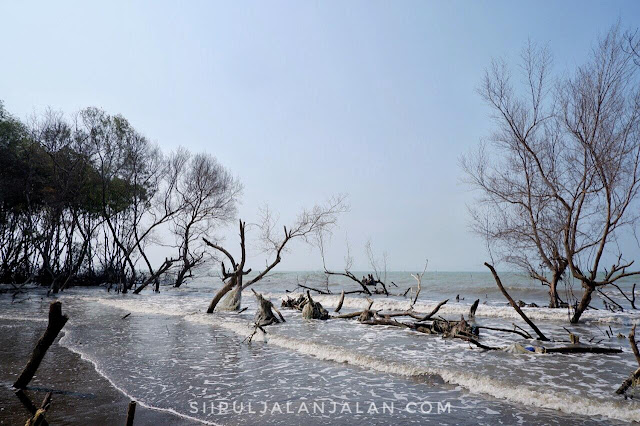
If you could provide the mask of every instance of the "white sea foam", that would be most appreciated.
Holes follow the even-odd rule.
[[[0,320],[19,321],[23,321],[44,322],[48,322],[48,318],[33,317],[29,317],[21,315],[0,315]]]
[[[98,365],[97,361],[92,358],[85,352],[76,347],[68,341],[69,339],[69,333],[67,330],[58,343],[72,352],[77,354],[84,360],[92,364],[97,373],[108,381],[111,385],[114,388],[131,400],[135,400],[137,404],[149,409],[170,413],[179,417],[199,422],[200,423],[214,426],[218,426],[220,424],[197,418],[183,414],[172,409],[156,407],[138,399],[129,394],[115,383],[111,379],[105,371]]]
[[[601,310],[590,310],[583,313],[581,320],[585,322],[595,322],[609,324],[627,324],[640,323],[640,319],[637,313],[625,312],[617,313]],[[566,322],[569,317],[568,311],[564,309],[538,308],[526,308],[521,308],[531,320]],[[500,306],[480,304],[477,309],[476,316],[480,317],[514,319],[521,320],[519,315],[510,305]],[[387,311],[402,311],[410,308],[410,301],[387,298],[374,298],[372,309]],[[470,304],[458,303],[450,301],[439,309],[438,314],[457,316],[461,315],[468,316]],[[362,309],[368,307],[368,301],[362,297],[345,297],[343,307],[350,309]],[[337,306],[341,295],[313,295],[314,300],[326,306]],[[439,302],[435,301],[419,301],[414,305],[413,310],[420,313],[430,313]],[[263,293],[264,296],[273,299],[279,299],[298,296],[303,293]]]
[[[539,389],[526,385],[516,384],[468,371],[432,367],[425,365],[404,363],[360,353],[344,347],[331,345],[279,335],[271,327],[267,335],[262,335],[259,339],[276,346],[318,359],[340,363],[346,363],[380,372],[405,376],[416,376],[433,375],[441,377],[447,383],[460,386],[473,393],[485,394],[514,403],[543,408],[558,410],[568,414],[575,414],[589,416],[601,416],[624,421],[640,421],[640,410],[635,402],[610,400],[563,392],[546,387]],[[250,336],[254,329],[247,322],[221,315],[214,318],[209,315],[198,314],[184,316],[189,321],[218,326],[244,337]],[[145,306],[130,300],[101,300],[100,303],[140,313],[180,315],[179,311],[166,306]],[[399,301],[383,300],[387,305],[378,308],[391,309],[407,309],[406,302]],[[349,298],[349,306],[345,297],[345,305],[358,309],[363,307],[363,299]],[[337,302],[337,296],[318,296],[318,300],[330,305],[333,301]],[[421,312],[429,312],[433,307],[426,302],[416,307]],[[268,295],[273,298],[278,296]]]

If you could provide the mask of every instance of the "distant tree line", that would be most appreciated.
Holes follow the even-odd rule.
[[[204,260],[203,237],[211,238],[214,227],[234,218],[241,185],[233,175],[208,154],[191,154],[183,148],[166,154],[136,130],[121,115],[110,115],[97,108],[85,108],[69,120],[62,114],[50,111],[24,122],[9,114],[0,101],[0,282],[11,283],[35,282],[49,286],[52,293],[74,284],[117,283],[125,293],[134,283],[159,285],[160,276],[171,267],[175,272],[175,286],[180,286]],[[153,244],[171,247],[171,257],[158,267],[151,262],[148,252]]]

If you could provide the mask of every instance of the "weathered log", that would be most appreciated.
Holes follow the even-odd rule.
[[[37,343],[27,364],[19,377],[13,385],[15,388],[24,389],[32,379],[47,351],[68,320],[67,316],[62,314],[61,305],[61,301],[55,301],[50,304],[49,317],[47,328],[42,336]]]
[[[583,353],[606,354],[613,354],[622,353],[622,349],[617,348],[599,347],[597,346],[576,345],[574,346],[570,346],[551,348],[545,348],[545,353],[575,354]]]
[[[499,277],[493,266],[486,262],[485,261],[484,265],[489,268],[498,286],[502,293],[509,302],[510,304],[523,319],[534,331],[538,336],[540,340],[545,341],[550,341],[538,328],[524,313],[511,297],[503,286]]]
[[[639,380],[640,382],[640,367],[626,379],[616,391],[616,394],[624,394],[634,383],[638,383]]]
[[[325,320],[329,318],[329,315],[326,309],[325,310],[319,302],[314,302],[310,294],[309,290],[307,290],[307,302],[304,306],[302,310],[302,314],[303,318],[308,319],[316,319]]]
[[[133,426],[134,419],[136,407],[136,402],[134,401],[130,401],[127,412],[126,422],[126,426]]]
[[[616,391],[617,394],[624,394],[629,387],[640,381],[640,367],[626,379]],[[636,343],[635,338],[636,325],[634,324],[628,336],[631,348],[639,365],[640,365],[640,352]]]
[[[256,325],[262,327],[281,322],[276,316],[272,310],[274,307],[270,300],[265,298],[254,290],[252,289],[253,292],[256,297],[258,304],[258,308],[255,315],[254,322]],[[283,323],[284,319],[280,313],[280,315]]]
[[[52,392],[48,392],[45,397],[39,409],[37,409],[35,413],[25,424],[25,426],[43,426],[46,422],[45,415],[49,408],[52,395]]]
[[[379,316],[384,317],[409,316],[416,319],[420,321],[425,321],[431,319],[439,310],[442,306],[448,302],[448,298],[447,300],[442,301],[429,313],[425,315],[421,315],[417,313],[412,310],[402,311],[404,312],[390,313],[380,313]]]
[[[532,337],[527,333],[525,333],[521,331],[519,331],[515,329],[509,329],[493,327],[485,326],[476,326],[477,329],[484,329],[497,331],[514,333],[519,335],[523,337],[524,338],[530,339]]]
[[[345,296],[345,294],[344,290],[342,290],[339,302],[334,312],[338,313],[341,309],[342,308]]]
[[[303,310],[303,306],[307,303],[307,300],[305,296],[301,295],[296,298],[295,299],[288,296],[286,300],[282,299],[281,307],[286,308],[295,309],[299,311]]]
[[[24,406],[31,416],[35,415],[38,409],[33,403],[30,398],[26,395],[22,389],[17,389],[15,394]],[[48,426],[48,422],[43,417],[41,424],[43,426]]]

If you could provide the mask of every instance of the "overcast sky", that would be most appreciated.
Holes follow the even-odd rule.
[[[429,257],[431,270],[480,270],[486,257],[483,242],[469,232],[466,206],[474,197],[462,183],[458,158],[490,133],[489,113],[475,90],[492,57],[502,56],[514,64],[527,38],[549,45],[555,57],[555,69],[561,73],[582,62],[595,38],[619,20],[624,28],[640,25],[640,2],[569,1],[531,2],[332,1],[182,2],[67,2],[1,1],[0,6],[0,96],[7,109],[22,119],[48,106],[70,113],[91,105],[126,116],[136,128],[167,151],[180,146],[212,154],[242,180],[245,189],[239,214],[250,223],[264,202],[280,213],[283,223],[290,223],[299,209],[337,193],[348,193],[352,210],[342,217],[329,249],[329,266],[341,268],[347,237],[358,268],[366,267],[363,245],[370,238],[376,252],[388,251],[390,270],[415,270]],[[318,253],[298,244],[282,263],[283,270],[317,269],[322,265]],[[235,229],[220,232],[229,243],[235,242]]]

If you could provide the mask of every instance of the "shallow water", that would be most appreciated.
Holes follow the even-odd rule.
[[[108,293],[103,289],[72,289],[59,296],[70,318],[59,344],[85,358],[119,390],[142,404],[203,422],[243,424],[324,424],[330,422],[359,424],[416,423],[474,424],[557,423],[614,423],[640,420],[640,403],[615,396],[614,391],[636,366],[626,339],[608,338],[604,330],[627,333],[631,324],[638,321],[638,314],[587,311],[584,324],[571,329],[584,340],[624,349],[621,355],[576,355],[514,354],[498,351],[483,352],[463,342],[387,327],[370,327],[350,320],[304,321],[297,311],[282,310],[288,322],[268,327],[266,336],[259,332],[248,344],[255,304],[249,292],[243,296],[244,313],[203,313],[219,281],[214,278],[201,278],[182,289],[162,288],[160,294],[124,295]],[[513,322],[525,326],[492,286],[490,274],[433,274],[426,279],[416,310],[428,313],[439,300],[450,298],[439,313],[451,319],[466,313],[475,298],[482,299],[477,314],[477,324],[511,328]],[[0,324],[27,329],[43,328],[50,299],[31,295],[29,300],[12,304],[9,295],[0,296]],[[299,281],[315,287],[323,286],[321,277],[287,273],[271,276],[255,288],[276,303]],[[547,335],[566,340],[566,310],[525,309]],[[543,305],[546,291],[515,275],[506,275],[503,279],[515,298]],[[523,344],[535,343],[514,335],[482,330],[483,343],[502,347],[516,340]],[[375,296],[374,309],[407,309],[408,298]],[[391,292],[401,293],[414,283],[408,273],[394,273],[389,280],[396,283]],[[348,296],[342,311],[357,310],[367,303],[361,296]],[[313,296],[329,309],[337,303],[338,295]],[[355,289],[355,285],[345,282],[328,286],[336,294],[342,288]]]

